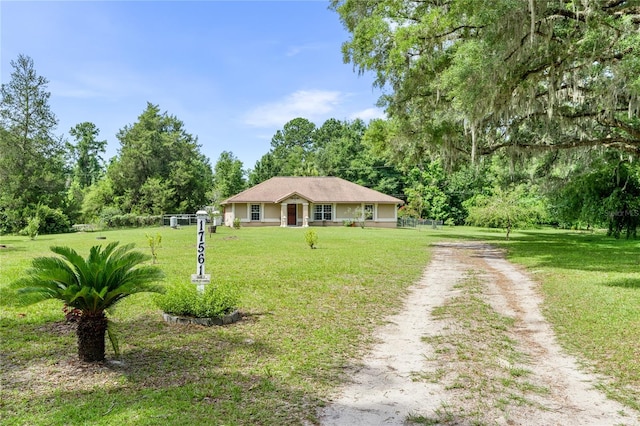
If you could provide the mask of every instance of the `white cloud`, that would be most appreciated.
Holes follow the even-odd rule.
[[[288,50],[286,56],[290,57],[295,56],[306,51],[312,51],[319,50],[325,47],[325,44],[321,43],[309,43],[307,44],[290,46]]]
[[[358,112],[352,113],[349,117],[349,119],[354,120],[358,118],[366,122],[373,119],[386,119],[386,114],[381,109],[377,108],[368,108]]]
[[[311,120],[322,119],[335,110],[337,106],[343,102],[344,95],[338,91],[308,90],[299,90],[287,96],[281,100],[261,105],[251,110],[245,117],[245,123],[251,126],[258,127],[263,127],[282,126],[294,118],[301,117]]]
[[[73,73],[63,74],[56,79],[52,79],[51,89],[57,96],[82,99],[97,98],[116,100],[135,94],[149,94],[153,93],[148,87],[148,80],[138,73],[122,67],[117,64],[103,64],[97,63],[87,65]]]

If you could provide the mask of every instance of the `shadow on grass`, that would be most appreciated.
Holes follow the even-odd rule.
[[[115,388],[105,389],[98,386],[84,392],[60,388],[50,393],[31,398],[20,406],[10,405],[4,413],[5,420],[21,425],[26,418],[32,424],[136,424],[153,425],[157,424],[180,425],[184,424],[203,425],[230,424],[294,424],[303,416],[301,412],[309,400],[303,391],[287,387],[267,375],[244,374],[236,372],[217,371],[198,378],[194,376],[189,382],[178,383],[167,380],[166,385],[153,388],[139,388],[124,384]],[[47,407],[43,412],[29,412],[28,406]]]
[[[9,243],[0,240],[0,254],[4,253],[21,252],[25,252],[27,251],[26,247],[22,246],[19,246]]]
[[[231,353],[240,352],[249,357],[256,357],[261,354],[265,355],[272,352],[270,346],[262,340],[247,335],[244,328],[254,318],[267,314],[263,313],[245,313],[242,320],[232,324],[221,326],[203,326],[191,324],[185,325],[167,323],[154,315],[145,315],[132,319],[118,320],[118,333],[126,333],[127,337],[128,349],[123,352],[123,361],[132,363],[146,369],[150,365],[150,359],[156,360],[159,356],[161,362],[157,367],[165,365],[168,358],[162,355],[163,351],[168,352],[174,357],[176,362],[180,362],[182,355],[194,354],[196,359],[187,361],[191,363],[199,359],[206,363],[218,366],[222,365]],[[156,351],[155,355],[149,358],[150,354],[140,356],[141,351]]]
[[[230,339],[214,339],[201,345],[193,343],[173,348],[164,347],[148,348],[138,348],[129,350],[119,359],[110,363],[112,369],[125,375],[129,382],[145,388],[161,389],[187,385],[191,383],[205,383],[221,371],[227,368],[229,358],[236,357],[240,354],[247,359],[252,359],[271,352],[269,345],[235,336]]]
[[[7,364],[2,366],[2,374],[13,368],[22,368],[22,365],[33,359],[38,360],[46,359],[51,360],[68,356],[70,350],[69,345],[76,340],[75,327],[71,329],[66,327],[64,321],[54,321],[46,323],[38,322],[25,322],[23,318],[0,318],[0,339],[3,343],[0,347],[0,354]]]
[[[289,386],[260,361],[278,355],[265,340],[249,337],[241,326],[211,327],[166,324],[144,315],[136,319],[118,322],[121,343],[125,343],[121,358],[103,363],[87,364],[77,361],[74,330],[69,325],[21,325],[22,331],[33,336],[44,327],[53,334],[60,333],[67,338],[66,345],[56,341],[56,336],[43,334],[38,338],[41,344],[20,354],[19,365],[0,357],[5,385],[2,406],[7,408],[2,417],[11,424],[185,424],[296,424],[305,416],[304,411],[317,404],[316,396]],[[29,369],[33,375],[23,378],[25,369]],[[32,407],[47,407],[39,413]],[[60,361],[50,362],[55,357]]]
[[[143,315],[134,319],[114,322],[116,332],[121,348],[121,358],[115,358],[107,339],[107,360],[117,360],[112,364],[107,362],[105,366],[125,375],[130,381],[139,382],[161,380],[173,374],[189,373],[193,369],[202,369],[203,365],[224,365],[230,353],[240,353],[250,358],[271,354],[272,350],[266,343],[246,336],[241,332],[228,332],[225,328],[234,327],[237,323],[222,327],[217,326],[207,327],[195,325],[180,325],[168,324],[151,316]],[[36,364],[45,360],[51,362],[58,360],[77,360],[77,341],[75,324],[61,321],[26,323],[20,317],[0,319],[0,330],[4,344],[0,354],[3,366],[3,374],[22,369],[30,364]]]
[[[624,278],[610,281],[606,281],[600,284],[609,287],[615,287],[633,289],[640,289],[640,278]]]
[[[640,240],[619,240],[599,234],[568,232],[549,230],[519,231],[513,234],[510,240],[506,241],[503,233],[487,231],[469,232],[458,232],[454,230],[442,234],[442,239],[453,239],[467,241],[482,241],[507,250],[508,257],[521,258],[526,258],[528,266],[591,271],[630,273],[637,272],[640,264]]]

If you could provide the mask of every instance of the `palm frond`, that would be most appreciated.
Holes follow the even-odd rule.
[[[50,249],[67,261],[65,263],[73,272],[77,278],[78,282],[87,282],[90,278],[90,268],[87,261],[74,250],[68,247],[62,246],[55,246]],[[59,259],[61,262],[65,262],[63,260]]]
[[[67,263],[58,258],[52,258],[40,257],[33,259],[31,268],[27,270],[25,276],[17,280],[11,284],[11,289],[17,289],[17,294],[18,304],[25,305],[36,303],[48,299],[60,299],[67,302],[68,289],[77,285],[77,278],[72,270]]]
[[[165,277],[161,270],[154,266],[139,266],[152,257],[147,254],[133,250],[135,244],[128,244],[120,246],[118,242],[112,242],[103,249],[101,245],[91,247],[88,257],[84,259],[74,250],[68,247],[58,246],[50,247],[59,257],[41,257],[33,259],[32,266],[27,272],[25,277],[16,281],[12,285],[24,299],[23,303],[34,303],[47,299],[60,299],[70,306],[89,312],[95,313],[103,311],[126,296],[141,292],[163,292],[163,287],[154,283]]]
[[[120,356],[120,351],[119,342],[115,328],[115,326],[113,322],[109,320],[107,323],[107,330],[106,328],[107,335],[114,351],[115,356],[118,357]]]

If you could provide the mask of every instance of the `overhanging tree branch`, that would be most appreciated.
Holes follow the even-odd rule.
[[[566,150],[579,148],[599,146],[613,148],[636,155],[640,154],[640,140],[632,139],[628,139],[620,137],[606,137],[594,139],[584,140],[577,139],[561,143],[553,144],[539,144],[507,142],[487,147],[479,148],[478,154],[483,155],[490,155],[503,148],[512,147],[536,151],[543,151]],[[464,151],[468,154],[470,152]]]

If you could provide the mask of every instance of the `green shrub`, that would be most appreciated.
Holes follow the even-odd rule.
[[[37,216],[40,221],[40,234],[57,234],[70,232],[71,224],[68,217],[59,209],[53,209],[45,205],[40,205],[37,209]]]
[[[108,206],[110,207],[104,207],[101,211],[98,217],[98,221],[103,224],[107,227],[111,227],[113,222],[113,217],[117,216],[122,214],[121,210],[116,207]]]
[[[219,318],[234,311],[238,305],[238,296],[236,288],[211,283],[206,285],[204,293],[198,292],[195,284],[182,282],[168,287],[166,293],[155,298],[157,306],[166,313],[179,316],[202,318]]]
[[[27,226],[23,228],[20,232],[21,235],[27,235],[32,241],[36,238],[39,232],[41,222],[39,218],[37,216],[29,218]]]
[[[241,225],[241,222],[239,218],[234,218],[233,223],[233,227],[236,229],[240,229]]]
[[[318,241],[318,237],[316,231],[310,229],[306,231],[305,236],[305,240],[308,245],[309,245],[311,249],[315,249]]]
[[[13,229],[10,216],[5,209],[1,208],[0,209],[0,235],[3,235],[9,233]]]

